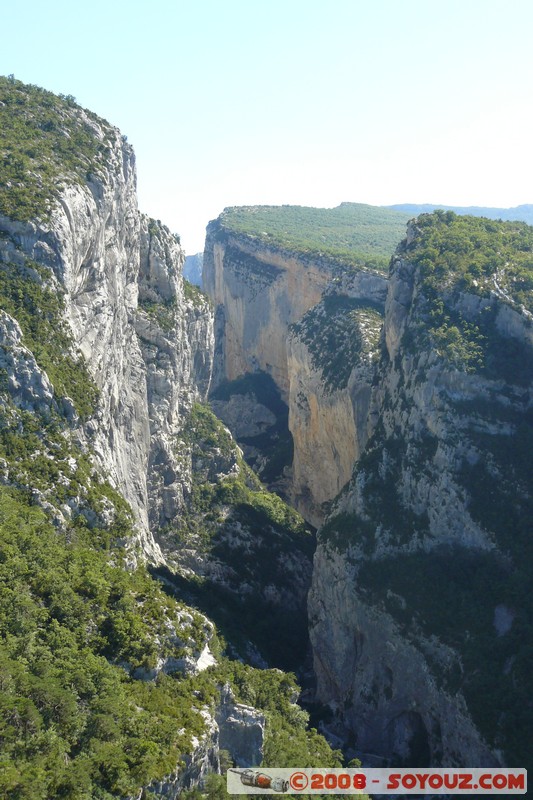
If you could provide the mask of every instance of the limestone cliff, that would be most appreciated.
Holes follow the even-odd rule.
[[[393,261],[385,311],[383,350],[372,393],[373,432],[358,460],[351,481],[337,499],[319,537],[308,609],[320,700],[333,708],[332,730],[349,732],[353,748],[369,759],[398,764],[521,764],[529,759],[524,744],[532,728],[526,640],[531,636],[529,594],[522,591],[532,566],[529,523],[531,504],[531,411],[533,407],[533,361],[529,265],[532,239],[528,226],[462,219],[442,212],[414,223]]]
[[[143,361],[131,321],[137,306],[137,290],[139,219],[137,210],[133,150],[121,141],[117,131],[103,128],[91,120],[96,137],[102,141],[110,139],[112,156],[104,175],[85,184],[65,185],[46,222],[14,222],[3,216],[1,220],[2,229],[27,257],[52,269],[58,285],[65,294],[66,313],[74,335],[76,346],[86,359],[102,393],[99,424],[89,426],[89,434],[94,436],[94,447],[101,464],[117,485],[127,485],[127,497],[138,517],[146,548],[156,557],[156,548],[148,533],[147,516],[146,470],[148,437],[145,387],[142,380]]]
[[[149,445],[147,471],[148,515],[151,529],[156,531],[172,523],[184,506],[184,495],[190,490],[191,475],[183,459],[178,456],[179,433],[193,403],[206,397],[211,378],[213,343],[213,315],[207,299],[195,291],[185,293],[181,273],[184,257],[178,242],[168,229],[153,220],[141,218],[139,289],[139,303],[135,324],[146,373],[147,413],[149,426]]]
[[[383,319],[383,305],[387,282],[379,276],[357,273],[331,285],[322,301],[309,311],[291,328],[287,344],[290,381],[289,414],[288,424],[294,441],[294,452],[291,499],[302,515],[317,527],[323,521],[325,504],[334,499],[351,477],[354,464],[362,452],[372,428],[369,407]]]
[[[380,272],[364,266],[364,259],[355,267],[335,258],[289,250],[264,241],[261,237],[236,233],[227,228],[223,215],[208,226],[204,259],[204,285],[215,306],[215,363],[214,386],[251,373],[262,372],[272,377],[289,409],[288,424],[294,445],[294,455],[290,469],[274,484],[312,524],[317,525],[323,520],[323,504],[333,499],[350,476],[354,462],[368,436],[367,417],[373,363],[386,289],[386,279]],[[245,446],[251,442],[243,432],[240,420],[235,419],[232,431]],[[218,413],[231,422],[235,415],[221,404],[216,393]],[[264,410],[256,397],[254,411],[248,410],[259,421]],[[317,461],[321,464],[320,475],[316,468]]]
[[[318,303],[328,282],[336,273],[335,265],[331,262],[268,246],[249,237],[228,232],[219,221],[215,220],[208,225],[204,255],[203,286],[215,304],[216,346],[215,385],[224,380],[233,380],[247,372],[261,370],[270,375],[280,389],[284,398],[288,398],[289,384],[287,365],[286,341],[290,325],[300,319],[306,311]]]
[[[184,257],[176,239],[159,224],[142,217],[137,208],[135,161],[133,151],[116,130],[90,119],[94,135],[108,145],[107,163],[84,184],[65,183],[47,221],[16,222],[2,216],[0,223],[3,231],[26,257],[51,268],[64,299],[66,316],[73,334],[75,349],[80,351],[101,393],[96,417],[86,423],[85,430],[102,470],[123,493],[133,509],[139,526],[142,548],[150,560],[161,560],[161,554],[150,530],[149,520],[161,523],[177,512],[175,497],[182,490],[169,475],[173,468],[170,440],[182,405],[190,408],[193,399],[204,397],[209,384],[212,344],[212,319],[206,303],[198,305],[184,298],[181,271]],[[161,325],[151,320],[149,310],[158,302],[167,314]],[[159,478],[166,469],[166,483]]]

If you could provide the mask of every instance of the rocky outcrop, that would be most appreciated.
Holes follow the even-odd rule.
[[[50,413],[54,405],[53,399],[54,395],[53,388],[47,375],[38,366],[32,353],[22,343],[22,332],[18,321],[4,311],[0,311],[0,374],[4,377],[5,386],[16,406],[21,409],[35,411],[46,415]]]
[[[392,262],[384,325],[385,347],[374,379],[370,407],[374,430],[357,459],[353,476],[336,501],[319,535],[309,602],[310,628],[320,700],[333,708],[331,731],[351,737],[353,748],[370,763],[455,765],[491,765],[528,758],[514,734],[508,705],[522,704],[524,691],[514,672],[525,657],[515,629],[516,617],[500,633],[495,621],[511,595],[514,599],[513,613],[524,613],[529,601],[513,590],[530,568],[525,521],[532,498],[531,460],[522,448],[531,440],[531,414],[533,407],[533,365],[528,308],[513,300],[513,276],[507,274],[505,293],[491,289],[492,279],[474,281],[466,292],[462,261],[442,268],[430,237],[439,237],[441,253],[455,252],[460,237],[466,254],[470,235],[451,215],[412,226]],[[489,250],[487,274],[499,256],[511,265],[510,254],[494,256]],[[488,696],[499,713],[486,714]]]
[[[148,790],[155,798],[165,798],[165,800],[176,800],[183,791],[202,784],[205,779],[210,773],[220,773],[219,746],[219,729],[212,713],[206,708],[202,714],[205,724],[205,732],[201,738],[194,737],[193,742],[192,755],[186,755],[182,757],[183,765],[181,769],[167,776],[161,780],[155,781],[141,791],[137,797],[129,800],[142,800]]]
[[[185,766],[177,773],[150,785],[148,789],[158,797],[174,800],[185,790],[195,786],[202,785],[209,774],[221,772],[220,758],[221,750],[230,755],[236,767],[256,767],[262,762],[266,723],[264,715],[252,707],[236,702],[230,686],[226,684],[220,688],[220,699],[215,709],[210,711],[206,708],[203,714],[207,726],[202,739],[195,741],[193,755],[184,757]]]
[[[235,766],[240,767],[253,767],[261,764],[263,757],[263,748],[265,737],[266,720],[264,715],[251,706],[236,702],[230,687],[228,683],[221,689],[221,701],[217,709],[216,718],[219,729],[219,738],[220,748],[232,754]]]
[[[181,275],[184,256],[178,242],[165,227],[147,218],[141,218],[139,289],[139,306],[135,322],[146,373],[147,407],[149,422],[149,444],[147,476],[149,522],[152,530],[158,530],[173,522],[184,505],[186,495],[191,489],[190,463],[178,453],[178,439],[182,424],[194,401],[206,397],[211,378],[213,343],[213,317],[208,301],[199,294],[189,297],[185,297]]]
[[[66,318],[73,335],[74,349],[81,353],[101,393],[96,416],[88,421],[81,435],[89,440],[99,466],[130,503],[137,521],[142,550],[151,561],[160,562],[163,557],[151,531],[154,523],[163,524],[177,514],[182,489],[172,452],[173,428],[182,407],[190,407],[193,398],[205,397],[210,381],[212,342],[212,316],[206,304],[184,299],[181,271],[184,257],[178,242],[164,227],[139,215],[137,207],[135,160],[133,151],[116,130],[91,119],[92,130],[99,139],[109,141],[109,156],[104,166],[84,183],[65,184],[48,221],[23,223],[1,217],[0,227],[21,259],[30,259],[52,270],[58,292],[64,296]],[[162,309],[161,319],[150,319],[149,307]]]

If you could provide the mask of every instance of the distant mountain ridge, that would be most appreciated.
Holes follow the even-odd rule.
[[[441,209],[447,211],[452,211],[461,215],[469,215],[477,217],[486,217],[492,219],[500,219],[503,221],[523,221],[529,224],[533,224],[533,204],[524,204],[509,208],[500,208],[473,206],[454,206],[434,204],[411,204],[407,203],[384,206],[382,207],[391,210],[410,213],[415,217],[422,213],[430,213],[436,210]]]

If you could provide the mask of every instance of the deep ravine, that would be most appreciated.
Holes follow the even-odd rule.
[[[533,734],[531,640],[533,376],[532,227],[440,212],[421,216],[405,227],[408,215],[350,203],[335,209],[229,209],[208,226],[203,268],[204,293],[181,278],[185,258],[177,234],[137,210],[135,153],[119,131],[69,100],[9,79],[0,79],[0,119],[9,155],[0,166],[0,581],[0,663],[5,702],[0,708],[10,768],[0,775],[0,792],[7,798],[140,798],[146,789],[169,799],[207,780],[207,794],[220,790],[220,772],[229,766],[334,766],[358,756],[366,765],[527,766]],[[346,253],[312,239],[310,231],[338,219],[358,230],[358,251]]]

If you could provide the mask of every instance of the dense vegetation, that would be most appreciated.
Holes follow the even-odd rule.
[[[129,571],[122,547],[132,538],[132,513],[123,499],[95,470],[90,453],[73,442],[62,404],[39,402],[20,407],[11,391],[7,369],[0,384],[0,451],[3,484],[0,488],[0,680],[3,689],[0,704],[0,794],[8,799],[105,798],[132,793],[146,783],[171,772],[190,749],[190,736],[203,731],[202,695],[195,696],[185,678],[181,683],[163,676],[148,686],[130,677],[136,669],[149,670],[171,653],[175,658],[202,647],[207,635],[206,621],[165,596],[141,566]],[[99,396],[82,362],[71,357],[71,340],[62,317],[62,303],[49,272],[28,261],[23,267],[8,263],[0,270],[0,302],[3,309],[19,321],[25,345],[54,382],[57,400],[64,394],[73,397],[81,414],[91,414]],[[170,642],[168,625],[176,630],[177,639]]]
[[[186,598],[214,620],[224,635],[245,656],[248,643],[252,643],[269,664],[285,669],[295,669],[302,664],[308,644],[305,607],[305,575],[309,578],[311,559],[315,544],[314,536],[299,514],[274,494],[267,491],[244,461],[228,431],[207,406],[196,403],[184,423],[185,449],[192,448],[192,492],[180,517],[163,535],[169,552],[179,553],[192,547],[210,562],[222,565],[224,580],[222,584],[207,577],[191,576],[190,572],[172,575],[165,570],[155,570],[174,585],[177,595]],[[299,590],[302,599],[295,605],[290,579],[292,569],[296,583],[304,581]],[[285,592],[288,599],[284,602],[277,601]]]
[[[533,225],[533,205],[529,204],[522,205],[512,208],[499,208],[472,206],[464,207],[427,204],[407,204],[397,204],[386,207],[392,210],[408,213],[412,217],[416,217],[422,214],[431,213],[438,210],[451,211],[457,214],[479,217],[483,217],[495,220],[514,221],[522,221]]]
[[[519,306],[523,305],[530,310],[533,281],[533,227],[521,222],[511,223],[466,216],[459,216],[451,212],[438,211],[431,215],[423,215],[416,220],[417,235],[411,246],[407,248],[410,259],[421,268],[424,288],[442,292],[470,291],[481,296],[487,296],[494,290],[502,297]]]
[[[423,215],[416,221],[417,236],[407,250],[408,257],[420,270],[419,291],[413,310],[418,315],[418,327],[411,326],[404,343],[409,350],[416,346],[415,340],[429,337],[433,347],[455,367],[469,372],[484,371],[491,377],[500,376],[520,382],[533,364],[530,352],[516,339],[499,337],[496,332],[495,297],[529,314],[533,309],[532,295],[533,283],[533,228],[524,223],[499,222],[481,218],[456,216],[453,212],[439,211],[432,215]],[[469,315],[457,305],[461,293],[473,294],[485,299],[476,312]]]
[[[264,243],[316,257],[322,257],[354,266],[366,265],[383,270],[387,268],[390,256],[405,233],[405,225],[409,218],[408,214],[363,204],[344,203],[334,209],[321,209],[298,206],[256,206],[226,208],[220,218],[222,228],[228,231],[253,237]]]
[[[172,620],[186,644],[199,639],[204,625],[180,624],[179,607],[164,595],[141,567],[127,572],[119,551],[98,546],[98,539],[78,518],[65,535],[52,527],[41,510],[31,506],[23,493],[0,487],[0,520],[2,539],[0,555],[0,647],[2,694],[0,704],[1,757],[0,792],[5,798],[104,798],[131,793],[149,780],[172,772],[182,755],[190,750],[190,735],[202,733],[201,698],[196,699],[186,682],[163,677],[151,685],[131,679],[128,672],[136,666],[152,667],[169,646],[167,623]]]
[[[96,547],[94,537],[81,523],[72,527],[67,537],[52,527],[41,510],[31,507],[22,493],[1,487],[0,492],[0,520],[2,539],[0,554],[0,680],[2,691],[0,699],[0,795],[8,800],[46,800],[63,797],[73,800],[95,800],[132,794],[151,781],[172,773],[191,749],[191,736],[201,736],[205,727],[200,710],[216,705],[219,685],[229,681],[237,698],[266,711],[268,721],[264,764],[322,766],[339,764],[338,757],[315,731],[307,731],[307,716],[291,702],[298,691],[293,678],[278,671],[260,671],[226,660],[195,677],[178,673],[148,682],[133,679],[130,674],[135,667],[153,668],[160,657],[181,655],[178,645],[168,640],[168,624],[172,622],[182,641],[181,654],[200,651],[210,630],[203,619],[164,595],[142,567],[126,571],[119,551]]]
[[[96,115],[80,108],[72,97],[57,96],[36,86],[24,84],[13,78],[0,77],[0,213],[16,220],[26,221],[35,218],[46,218],[50,211],[52,200],[58,196],[62,182],[84,182],[103,165],[110,152],[108,138],[100,139],[95,130]],[[110,136],[110,129],[104,121],[98,120],[106,138]]]

